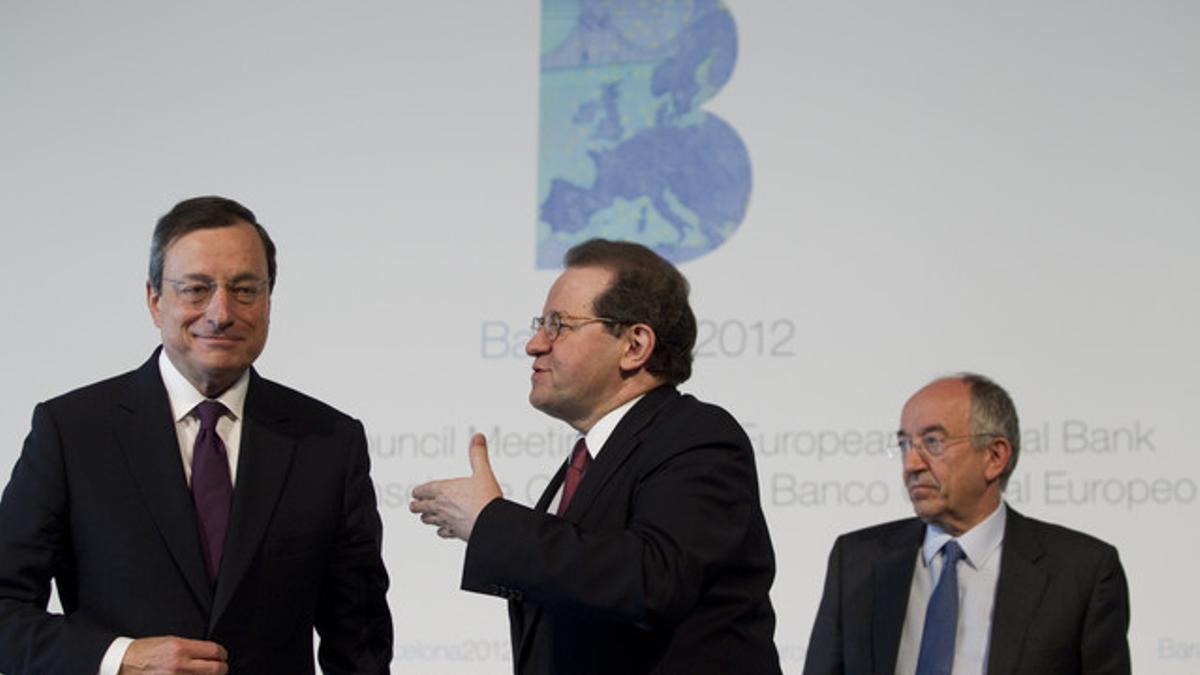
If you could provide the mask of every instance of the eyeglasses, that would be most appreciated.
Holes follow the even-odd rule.
[[[224,288],[229,296],[236,302],[243,305],[251,305],[255,303],[267,288],[270,280],[229,282],[219,283],[215,281],[187,280],[163,278],[163,280],[171,285],[182,302],[194,308],[200,308],[207,307],[215,294],[218,287]]]
[[[939,457],[943,455],[947,447],[956,443],[978,437],[1004,437],[1002,433],[992,432],[978,433],[953,436],[945,436],[940,433],[933,432],[922,435],[918,440],[905,435],[900,435],[888,446],[888,454],[893,457],[906,457],[913,448],[919,448],[931,457]]]
[[[539,330],[544,330],[547,338],[551,341],[556,340],[564,329],[576,330],[588,324],[595,323],[618,324],[623,323],[615,319],[604,317],[596,317],[576,316],[554,312],[543,316],[533,317],[530,326],[535,335]],[[566,321],[575,321],[574,325],[566,323]]]

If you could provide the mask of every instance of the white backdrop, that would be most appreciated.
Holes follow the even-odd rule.
[[[1191,2],[731,2],[740,47],[733,77],[705,108],[735,128],[749,152],[754,181],[746,220],[724,246],[681,267],[691,280],[704,341],[688,391],[727,407],[746,424],[758,447],[762,496],[777,550],[777,639],[787,673],[799,673],[831,543],[838,532],[909,514],[896,464],[881,454],[877,438],[895,427],[904,398],[935,375],[967,368],[989,374],[1012,392],[1022,416],[1026,447],[1009,498],[1022,512],[1086,530],[1119,546],[1130,580],[1134,614],[1130,637],[1138,673],[1192,673],[1200,666],[1196,521],[1200,472],[1194,416],[1200,404],[1197,232],[1200,196],[1200,7]],[[16,460],[34,402],[138,365],[158,343],[143,302],[146,256],[152,223],[181,197],[212,193],[235,197],[254,209],[279,244],[280,277],[262,374],[307,391],[363,419],[372,438],[373,475],[380,491],[396,633],[395,673],[508,673],[507,625],[502,601],[457,591],[463,545],[440,540],[406,512],[408,489],[427,479],[466,473],[466,442],[473,427],[488,432],[495,468],[514,499],[530,502],[566,450],[567,428],[529,408],[522,334],[556,272],[536,269],[539,2],[180,3],[9,1],[0,4],[0,304],[4,318],[0,382],[0,473]]]

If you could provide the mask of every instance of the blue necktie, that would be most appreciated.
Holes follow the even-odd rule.
[[[950,675],[953,667],[958,616],[958,596],[957,563],[965,556],[957,541],[951,540],[942,547],[943,561],[942,573],[928,603],[918,658],[916,675]]]
[[[199,528],[200,540],[206,569],[210,581],[215,582],[219,568],[230,511],[232,491],[229,463],[225,447],[216,429],[217,420],[227,412],[226,406],[217,401],[206,400],[196,406],[195,411],[201,426],[193,447],[191,490]]]

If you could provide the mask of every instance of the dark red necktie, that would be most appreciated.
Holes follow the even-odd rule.
[[[230,511],[232,492],[229,464],[225,446],[216,430],[217,420],[227,412],[226,406],[217,401],[206,400],[197,405],[195,412],[201,426],[193,448],[191,492],[196,513],[204,562],[210,581],[215,582],[219,568]]]
[[[563,485],[563,492],[556,513],[559,517],[564,514],[580,483],[591,461],[590,455],[584,438],[580,438],[574,447],[570,463],[567,467]]]

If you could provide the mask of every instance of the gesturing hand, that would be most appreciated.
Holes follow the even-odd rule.
[[[469,452],[471,476],[461,478],[433,481],[420,485],[413,490],[409,511],[420,514],[421,522],[436,526],[438,535],[444,538],[457,538],[468,541],[478,515],[487,504],[502,494],[491,468],[487,452],[486,440],[483,434],[477,433],[472,436]]]

